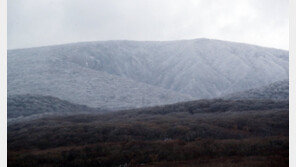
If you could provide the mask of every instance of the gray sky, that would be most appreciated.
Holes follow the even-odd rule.
[[[264,46],[284,49],[288,50],[289,46],[289,5],[288,0],[173,0],[68,0],[8,0],[8,48],[11,49],[76,42],[85,41],[110,40],[122,39],[135,40],[170,40],[204,38],[208,38],[242,42]]]

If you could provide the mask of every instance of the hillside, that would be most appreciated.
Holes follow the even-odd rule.
[[[203,100],[187,102],[170,105],[100,114],[83,114],[67,116],[50,116],[33,120],[15,123],[8,126],[8,166],[36,166],[40,165],[47,166],[101,166],[140,166],[190,166],[202,166],[206,167],[219,165],[224,166],[287,166],[288,162],[289,135],[289,101],[251,100],[242,100],[236,101],[215,99],[217,100]]]
[[[273,83],[259,88],[251,89],[246,91],[233,93],[223,97],[225,99],[237,100],[250,99],[254,99],[252,100],[259,99],[282,100],[289,100],[289,82],[288,80],[285,80],[276,82]]]
[[[134,81],[133,80],[109,74],[105,72],[92,70],[66,61],[62,61],[50,56],[49,57],[41,55],[22,54],[15,56],[11,56],[8,61],[8,89],[8,94],[36,94],[53,96],[74,103],[103,108],[113,109],[134,108],[144,106],[149,106],[173,103],[180,101],[186,101],[192,99],[190,96],[184,95],[168,90],[152,86],[147,84]]]
[[[288,51],[260,47],[252,45],[215,40],[203,39],[158,42],[150,41],[145,42],[135,41],[108,41],[79,43],[8,51],[8,94],[24,94],[29,93],[55,96],[75,103],[88,105],[92,107],[119,109],[159,105],[205,98],[210,98],[263,86],[281,80],[288,79]]]
[[[32,116],[40,116],[46,114],[57,114],[64,115],[62,114],[84,113],[95,113],[107,111],[105,110],[90,108],[84,105],[79,105],[67,102],[67,101],[59,99],[54,97],[49,96],[33,95],[28,94],[24,95],[14,95],[8,96],[7,103],[7,118],[9,122],[12,119],[21,118],[21,119]]]

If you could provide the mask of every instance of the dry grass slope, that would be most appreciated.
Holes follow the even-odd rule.
[[[15,123],[8,126],[8,163],[10,167],[17,166],[62,166],[66,167],[79,166],[151,166],[202,166],[206,167],[221,166],[288,166],[288,151],[289,145],[288,134],[288,109],[289,105],[287,101],[251,100],[232,101],[228,100],[202,100],[178,104],[100,114],[85,114],[66,116],[51,116],[34,120]]]

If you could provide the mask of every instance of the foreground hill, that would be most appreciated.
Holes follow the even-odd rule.
[[[288,136],[289,132],[289,101],[253,100],[241,100],[237,101],[227,100],[201,100],[164,106],[153,107],[100,114],[85,114],[66,116],[50,116],[28,121],[18,122],[8,126],[8,162],[9,166],[107,166],[163,166],[248,166],[262,166],[288,166],[289,144]]]
[[[97,109],[88,107],[84,105],[79,105],[67,102],[67,101],[57,98],[49,96],[33,95],[27,94],[25,95],[14,95],[8,96],[7,103],[7,117],[8,121],[12,120],[13,119],[22,119],[33,116],[40,116],[48,114],[58,114],[60,115],[78,113],[91,113],[102,112],[106,110]]]
[[[289,81],[287,80],[282,80],[284,81],[280,81],[258,88],[252,89],[245,91],[241,92],[237,92],[223,97],[223,98],[228,99],[234,100],[253,99],[253,100],[257,99],[261,99],[282,100],[289,100]]]
[[[8,94],[24,94],[29,93],[55,96],[75,103],[88,105],[93,107],[114,108],[130,108],[159,105],[204,98],[211,98],[266,85],[276,81],[288,79],[288,51],[260,47],[252,45],[215,40],[203,39],[159,42],[117,41],[89,42],[36,48],[13,50],[8,51]]]

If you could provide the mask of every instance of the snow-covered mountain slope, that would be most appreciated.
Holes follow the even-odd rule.
[[[237,100],[253,99],[257,99],[264,100],[262,99],[279,100],[289,100],[289,82],[288,80],[285,80],[276,82],[273,83],[259,88],[251,89],[246,91],[233,93],[223,97],[224,99]]]
[[[288,79],[288,51],[260,47],[252,45],[205,39],[188,40],[161,42],[115,41],[91,42],[15,50],[8,51],[8,94],[25,93],[41,93],[51,95],[77,103],[100,107],[137,107],[178,102],[190,99],[210,98],[258,87],[280,80]]]
[[[178,102],[192,99],[190,96],[184,95],[168,90],[156,87],[143,83],[138,82],[101,71],[92,70],[67,61],[61,60],[55,57],[44,54],[32,54],[19,54],[15,55],[11,54],[8,59],[8,94],[33,94],[48,95],[60,98],[78,104],[85,104],[92,107],[98,107],[112,109],[118,109],[129,108],[158,105]]]

